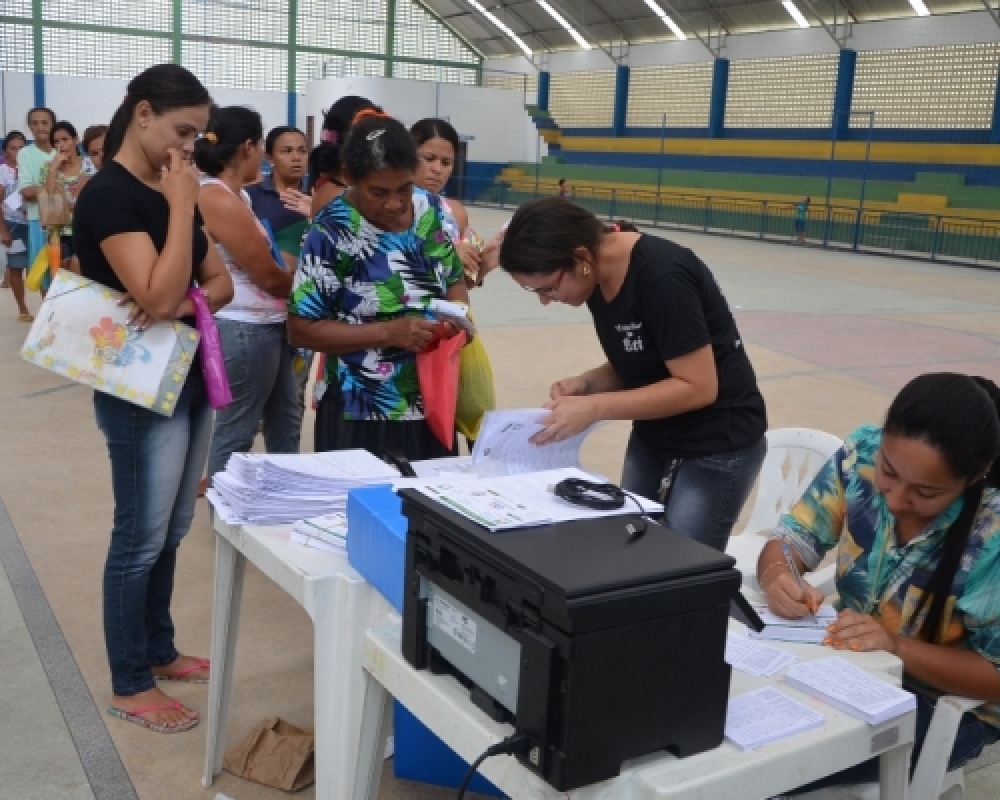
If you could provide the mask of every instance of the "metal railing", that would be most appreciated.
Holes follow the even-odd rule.
[[[1000,220],[983,220],[930,212],[897,212],[841,205],[812,203],[804,220],[805,240],[810,244],[835,249],[904,256],[948,263],[982,265],[1000,269]],[[796,241],[796,204],[751,198],[702,196],[667,190],[611,188],[574,183],[566,189],[568,198],[608,220],[625,219],[640,225],[720,234],[771,241]],[[532,199],[559,193],[550,177],[533,183],[529,176],[513,185],[501,179],[477,182],[466,179],[463,195],[468,204],[513,209]]]

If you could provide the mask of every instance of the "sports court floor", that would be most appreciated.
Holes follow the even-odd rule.
[[[19,361],[18,350],[27,330],[16,318],[11,297],[0,293],[0,746],[0,800],[201,799],[223,793],[236,800],[262,800],[287,796],[223,774],[210,791],[200,786],[206,726],[176,736],[157,735],[104,716],[110,693],[101,627],[101,574],[112,510],[109,469],[104,442],[94,423],[89,390]],[[800,426],[820,428],[842,436],[863,422],[879,422],[895,390],[920,372],[951,370],[985,375],[1000,383],[1000,272],[839,253],[805,247],[660,231],[695,250],[712,268],[733,307],[767,401],[771,427]],[[472,295],[478,321],[493,361],[501,407],[533,406],[544,402],[551,382],[598,364],[602,357],[585,310],[542,305],[500,273]],[[306,727],[312,720],[312,625],[295,603],[251,567],[247,576],[230,731],[234,741],[263,718],[277,715]],[[205,656],[209,647],[214,550],[206,507],[201,500],[197,520],[180,554],[174,605],[180,649]],[[593,434],[584,449],[587,468],[618,478],[628,430],[627,423],[607,423]],[[1000,795],[1000,765],[976,771],[967,780],[969,800],[992,800]],[[434,800],[454,794],[386,778],[381,797]],[[494,233],[510,213],[473,208],[472,225],[485,236]],[[205,709],[207,686],[178,686],[176,696],[196,709]],[[312,449],[312,414],[304,424],[303,447]],[[311,788],[296,796],[313,798]]]

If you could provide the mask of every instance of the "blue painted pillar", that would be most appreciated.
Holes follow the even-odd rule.
[[[836,140],[842,140],[847,138],[850,125],[850,112],[852,107],[853,91],[857,55],[856,51],[849,49],[840,50],[837,78],[835,89],[832,126],[833,125],[832,139]]]
[[[43,107],[46,105],[45,100],[45,78],[44,74],[35,72],[34,75],[34,103],[35,107]]]
[[[722,138],[724,134],[724,122],[726,107],[730,61],[724,58],[717,58],[714,62],[710,104],[709,127],[708,134],[709,138]]]
[[[297,94],[293,91],[287,92],[287,125],[291,127],[297,127]]]
[[[1000,143],[1000,74],[998,74],[998,79],[995,94],[994,105],[991,120],[989,143],[994,144]]]
[[[537,95],[536,105],[541,111],[549,111],[550,81],[551,76],[549,71],[542,71],[538,72]]]
[[[625,135],[626,129],[630,70],[628,66],[618,65],[616,69],[616,76],[613,119],[612,124],[613,136],[621,137]]]

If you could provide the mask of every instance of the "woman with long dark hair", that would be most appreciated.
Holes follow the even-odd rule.
[[[208,462],[208,479],[223,470],[232,453],[250,451],[260,423],[268,453],[298,453],[301,424],[293,366],[293,352],[286,335],[287,299],[292,283],[292,272],[277,263],[271,251],[267,234],[251,210],[249,197],[242,187],[258,173],[263,156],[263,135],[261,114],[249,108],[233,106],[213,110],[205,135],[195,143],[194,162],[205,175],[197,205],[234,284],[234,299],[215,315],[234,401],[217,413]]]
[[[94,392],[95,418],[108,443],[115,506],[111,542],[104,573],[104,630],[114,692],[109,714],[158,732],[177,732],[195,727],[199,714],[158,689],[156,679],[206,683],[209,673],[208,661],[177,653],[170,610],[177,551],[193,520],[196,496],[211,438],[213,414],[197,364],[191,370],[169,418],[101,392]],[[84,276],[127,295],[139,306],[128,325],[143,330],[153,322],[180,319],[194,325],[190,288],[197,288],[214,312],[232,299],[233,284],[216,250],[209,245],[197,207],[200,180],[190,163],[196,140],[208,122],[211,96],[194,75],[178,65],[165,64],[149,68],[128,83],[128,93],[112,119],[106,138],[106,162],[80,193],[74,218],[74,244]]]
[[[634,424],[625,457],[622,480],[624,489],[663,502],[668,527],[722,551],[765,457],[766,411],[752,366],[727,303],[709,269],[693,252],[663,238],[641,234],[626,224],[605,227],[591,212],[562,198],[551,197],[527,203],[516,212],[507,229],[500,251],[500,265],[524,288],[536,294],[543,306],[552,301],[588,307],[608,362],[581,375],[553,383],[544,430],[535,439],[539,445],[573,436],[600,420],[631,420]]]
[[[903,663],[905,686],[917,695],[917,731],[914,761],[926,734],[937,697],[948,692],[985,701],[962,719],[948,769],[958,768],[1000,737],[1000,461],[1000,391],[991,380],[943,372],[923,375],[911,380],[892,401],[882,428],[864,425],[848,436],[841,450],[822,469],[796,506],[780,520],[758,561],[757,576],[772,611],[790,619],[805,616],[823,601],[821,593],[809,585],[800,586],[783,557],[785,544],[800,571],[814,569],[831,549],[836,551],[836,583],[841,609],[825,643],[839,650],[893,652]],[[805,788],[854,783],[878,779],[877,759]]]
[[[359,96],[349,95],[338,99],[325,114],[320,136],[320,143],[311,152],[308,160],[310,183],[309,188],[312,192],[311,217],[317,216],[322,209],[344,192],[348,185],[342,162],[342,152],[351,126],[355,118],[361,111],[369,109],[382,111],[367,99]]]
[[[439,333],[439,324],[427,318],[428,303],[437,298],[468,302],[461,263],[444,228],[443,212],[436,197],[414,186],[417,152],[408,131],[397,120],[374,113],[354,122],[344,146],[342,159],[350,188],[320,213],[307,234],[289,303],[289,334],[294,345],[327,354],[326,386],[317,411],[315,450],[363,448],[379,454],[389,448],[402,451],[411,461],[450,454],[436,438],[426,423],[415,358]]]

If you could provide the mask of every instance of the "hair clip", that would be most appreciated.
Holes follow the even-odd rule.
[[[337,144],[339,140],[339,135],[337,131],[323,129],[320,136],[320,141],[324,143]]]
[[[203,139],[214,145],[218,144],[218,136],[213,132],[207,132],[202,134],[199,138]]]
[[[378,117],[389,118],[389,115],[378,109],[374,108],[367,108],[358,112],[354,117],[352,121],[352,126],[357,124],[361,120],[368,117]]]
[[[371,132],[367,135],[366,139],[370,142],[374,141],[386,133],[386,129],[378,129]]]

